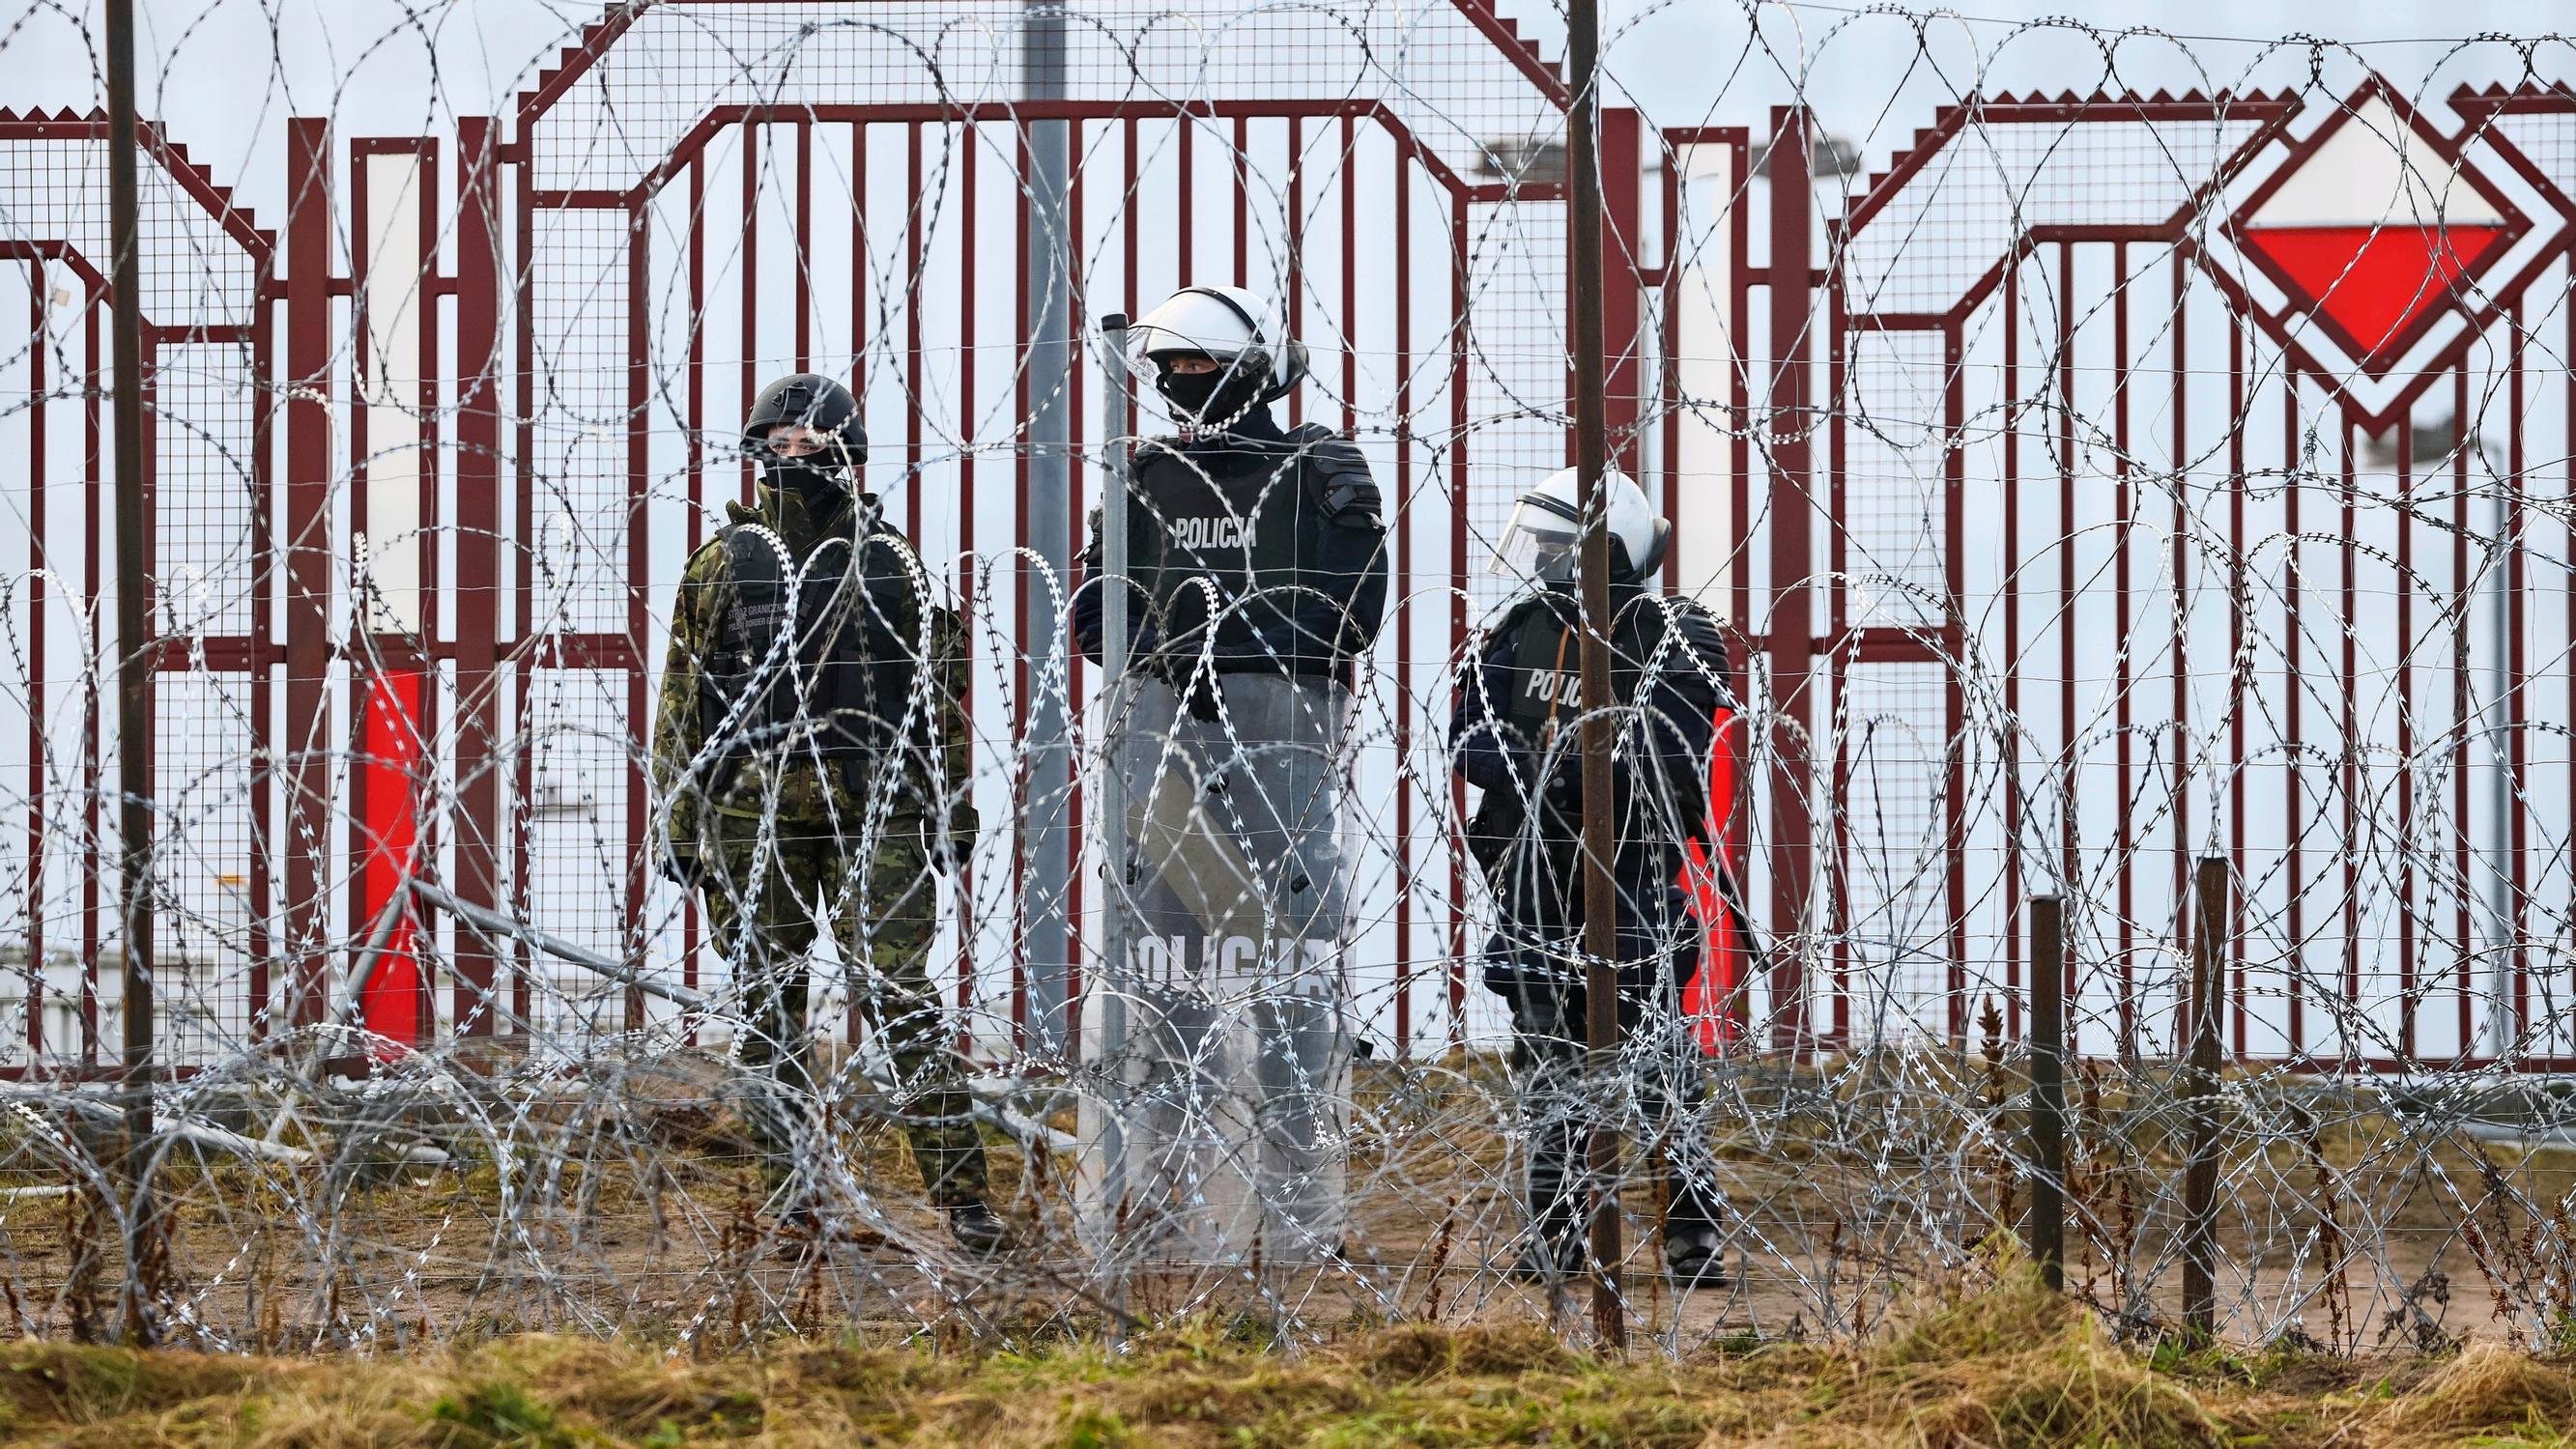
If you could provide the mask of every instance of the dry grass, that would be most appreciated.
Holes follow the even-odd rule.
[[[138,1449],[154,1446],[422,1446],[426,1449],[559,1449],[611,1445],[914,1445],[993,1449],[1033,1446],[1453,1446],[1500,1444],[1624,1446],[1922,1446],[1926,1449],[2044,1445],[2400,1449],[2435,1445],[2576,1446],[2576,1369],[2482,1345],[2454,1358],[2377,1361],[2126,1352],[2064,1301],[2011,1277],[2002,1285],[1925,1300],[1891,1333],[1858,1351],[1796,1343],[1737,1343],[1688,1363],[1614,1363],[1571,1352],[1533,1329],[1404,1326],[1357,1332],[1327,1349],[1292,1358],[1211,1326],[1149,1334],[1119,1348],[1068,1342],[986,1352],[781,1343],[768,1353],[694,1362],[643,1344],[529,1336],[419,1356],[270,1360],[21,1343],[0,1348],[0,1443]]]

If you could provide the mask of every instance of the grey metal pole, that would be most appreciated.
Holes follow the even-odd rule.
[[[1100,935],[1097,1061],[1119,1072],[1127,1036],[1127,908],[1128,802],[1117,746],[1126,715],[1129,658],[1127,492],[1132,430],[1126,364],[1128,319],[1122,312],[1102,318],[1102,371],[1104,469],[1099,539],[1102,610],[1099,758]],[[1113,1098],[1102,1113],[1102,1204],[1114,1223],[1127,1190],[1122,1115],[1126,1101]]]
[[[1568,66],[1572,94],[1568,147],[1572,163],[1569,208],[1572,264],[1574,415],[1582,505],[1581,584],[1582,818],[1589,1096],[1596,1112],[1587,1149],[1594,1326],[1605,1347],[1616,1350],[1625,1345],[1624,1316],[1617,1278],[1621,1236],[1617,1188],[1622,1144],[1610,1114],[1619,1045],[1616,896],[1610,865],[1616,848],[1612,808],[1613,692],[1610,651],[1610,560],[1605,483],[1609,460],[1604,359],[1605,340],[1601,178],[1598,173],[1597,6],[1594,0],[1570,0]]]
[[[1068,123],[1060,119],[1025,120],[1029,151],[1024,202],[1027,249],[1027,386],[1032,408],[1025,440],[1028,458],[1026,507],[1029,547],[1044,567],[1024,561],[1021,580],[1032,647],[1041,653],[1031,661],[1023,840],[1025,844],[1020,921],[1028,996],[1025,1011],[1031,1049],[1042,1058],[1066,1052],[1067,1003],[1074,951],[1070,918],[1072,761],[1067,702],[1069,663],[1056,589],[1069,586],[1072,562],[1070,435],[1072,241],[1064,227],[1070,157]],[[1061,0],[1028,0],[1021,32],[1023,95],[1034,103],[1061,101],[1065,95],[1065,12]]]
[[[2511,697],[2519,676],[2519,661],[2514,650],[2514,612],[2521,604],[2511,585],[2509,562],[2517,549],[2515,508],[2508,489],[2498,488],[2496,534],[2506,554],[2487,570],[2493,632],[2489,694],[2489,729],[2491,776],[2490,868],[2487,893],[2490,922],[2491,980],[2494,984],[2488,1012],[2489,1054],[2501,1063],[2515,1048],[2516,1020],[2513,1008],[2515,942],[2520,933],[2519,904],[2515,898],[2514,822],[2517,784],[2511,769],[2517,740],[2508,725],[2512,717]]]
[[[141,349],[137,137],[133,0],[108,0],[107,19],[112,251],[113,429],[117,524],[116,559],[119,763],[123,954],[123,1098],[126,1267],[120,1311],[125,1339],[144,1344],[154,1337],[144,1303],[146,1267],[157,1259],[158,1219],[147,1178],[153,1117],[155,1019],[152,989],[152,715],[154,659],[150,648],[151,582],[147,576]]]

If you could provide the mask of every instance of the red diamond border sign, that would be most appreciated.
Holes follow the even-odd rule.
[[[2278,313],[2246,301],[2249,314],[2281,343],[2298,354],[2309,351],[2301,323],[2332,341],[2346,355],[2351,370],[2380,379],[2447,318],[2457,318],[2462,327],[2475,327],[2475,319],[2465,315],[2480,305],[2467,291],[2496,267],[2531,229],[2530,220],[2503,190],[2470,164],[2462,150],[2421,115],[2396,88],[2374,73],[2308,136],[2291,144],[2289,152],[2228,218],[2225,231],[2235,253],[2272,281],[2289,301]],[[2263,229],[2254,218],[2371,101],[2382,102],[2422,145],[2424,158],[2448,164],[2456,177],[2497,213],[2482,246],[2430,286],[2426,297],[2402,315],[2402,321],[2374,346],[2363,342],[2306,280],[2252,238]],[[2355,265],[2340,276],[2344,284],[2368,283],[2371,271]],[[2437,260],[2444,243],[2427,240],[2423,249]],[[2378,239],[2403,245],[2405,237],[2391,234]]]

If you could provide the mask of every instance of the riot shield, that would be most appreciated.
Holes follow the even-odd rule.
[[[1103,913],[1119,913],[1095,935],[1114,953],[1091,973],[1084,1000],[1083,1203],[1086,1237],[1143,1261],[1206,1263],[1316,1261],[1343,1249],[1351,1048],[1345,982],[1347,881],[1341,835],[1342,747],[1351,697],[1339,687],[1252,674],[1224,678],[1222,720],[1193,718],[1170,686],[1152,678],[1132,683],[1115,698],[1106,765],[1123,784],[1127,821],[1125,860],[1105,863]]]

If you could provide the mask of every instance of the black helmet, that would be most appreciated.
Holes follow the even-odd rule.
[[[836,440],[847,464],[854,468],[867,461],[867,437],[858,419],[859,405],[852,393],[839,382],[817,374],[799,373],[776,380],[762,389],[749,412],[743,433],[745,447],[757,455],[765,455],[769,434],[780,425],[801,425]]]

